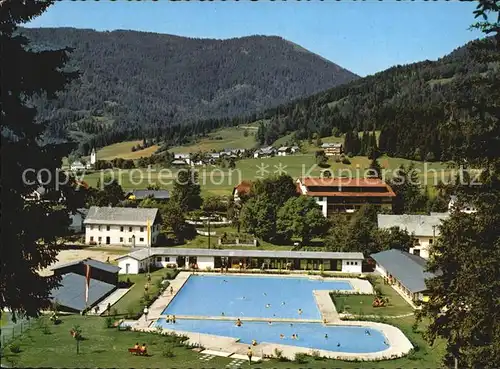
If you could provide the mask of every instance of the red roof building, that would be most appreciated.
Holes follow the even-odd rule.
[[[243,180],[242,182],[235,187],[234,187],[233,191],[233,195],[234,201],[240,201],[242,196],[248,195],[250,193],[251,185],[252,187],[252,182],[248,180]]]
[[[374,204],[382,207],[391,208],[393,199],[396,196],[392,188],[383,181],[377,178],[331,178],[306,177],[297,179],[297,189],[300,194],[314,197],[317,203],[322,207],[323,216],[329,216],[337,212],[353,212],[366,204]]]

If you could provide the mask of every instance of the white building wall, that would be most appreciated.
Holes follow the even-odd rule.
[[[387,277],[388,277],[387,271],[381,266],[377,264],[376,263],[375,271],[382,275],[382,276]]]
[[[322,213],[324,217],[327,217],[327,197],[315,197],[316,203],[321,207]]]
[[[420,252],[419,256],[420,256],[425,259],[429,259],[429,251],[430,245],[434,242],[435,242],[433,237],[425,236],[414,236],[414,240],[418,240],[418,245],[416,242],[414,246],[415,247],[410,248],[409,252],[412,254],[416,254],[419,252],[415,252],[415,250],[419,250]]]
[[[127,274],[127,268],[128,270],[128,274],[138,274],[139,272],[139,266],[140,264],[138,260],[128,257],[123,259],[118,262],[118,266],[122,269],[120,269],[119,274]]]
[[[69,227],[69,230],[76,232],[82,232],[83,230],[83,217],[81,213],[80,212],[76,212],[72,214],[70,214],[70,219],[71,223]]]
[[[126,225],[122,226],[114,225],[85,225],[85,243],[89,244],[92,242],[103,245],[107,245],[107,237],[109,237],[109,245],[121,245],[132,246],[133,242],[132,237],[135,236],[135,246],[147,246],[147,227],[143,226],[141,231],[141,226],[130,226]],[[160,225],[153,225],[151,228],[151,244],[155,244],[159,233]]]
[[[208,269],[206,268],[214,269],[214,257],[208,257],[198,256],[197,259],[198,269],[201,270]]]
[[[362,271],[362,260],[342,260],[342,272],[349,273],[361,273]]]
[[[278,155],[279,156],[285,156],[288,154],[285,152],[280,152],[279,150]]]

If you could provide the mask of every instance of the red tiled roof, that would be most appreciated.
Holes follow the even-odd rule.
[[[241,183],[234,187],[233,191],[233,195],[236,190],[238,191],[238,194],[245,194],[249,193],[252,185],[252,182],[248,180],[243,180]]]
[[[300,182],[307,187],[311,186],[318,187],[323,187],[321,186],[330,187],[336,186],[343,187],[387,187],[386,183],[380,179],[376,178],[339,178],[341,177],[333,178],[309,177],[305,177],[303,178],[299,178]]]
[[[396,197],[395,193],[391,190],[388,192],[310,192],[310,191],[305,194],[308,196],[314,196],[337,197]]]

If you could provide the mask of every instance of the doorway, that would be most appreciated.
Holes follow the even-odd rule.
[[[130,265],[128,262],[126,265],[126,269],[125,267],[126,271],[125,274],[129,274],[129,271]]]
[[[106,244],[108,244],[109,246],[110,242],[110,238],[108,235],[106,238]]]

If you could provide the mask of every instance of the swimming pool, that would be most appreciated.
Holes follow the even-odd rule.
[[[312,290],[353,290],[352,285],[347,281],[336,280],[332,281],[326,281],[303,278],[248,276],[234,276],[220,275],[212,276],[192,275],[162,313],[164,315],[168,314],[198,316],[222,316],[266,318],[321,319],[313,294]],[[302,313],[298,314],[301,308]]]
[[[243,321],[242,327],[236,327],[235,322],[215,320],[195,320],[187,319],[177,320],[175,324],[166,323],[165,319],[159,319],[155,324],[160,327],[180,331],[192,332],[239,338],[241,343],[250,344],[255,339],[258,343],[265,342],[340,352],[353,353],[369,353],[382,351],[388,348],[383,334],[376,329],[353,326],[325,326],[319,323],[281,323],[275,322],[270,325],[265,322],[255,322]],[[291,339],[292,334],[298,335],[298,339]],[[286,338],[280,339],[281,333]]]

